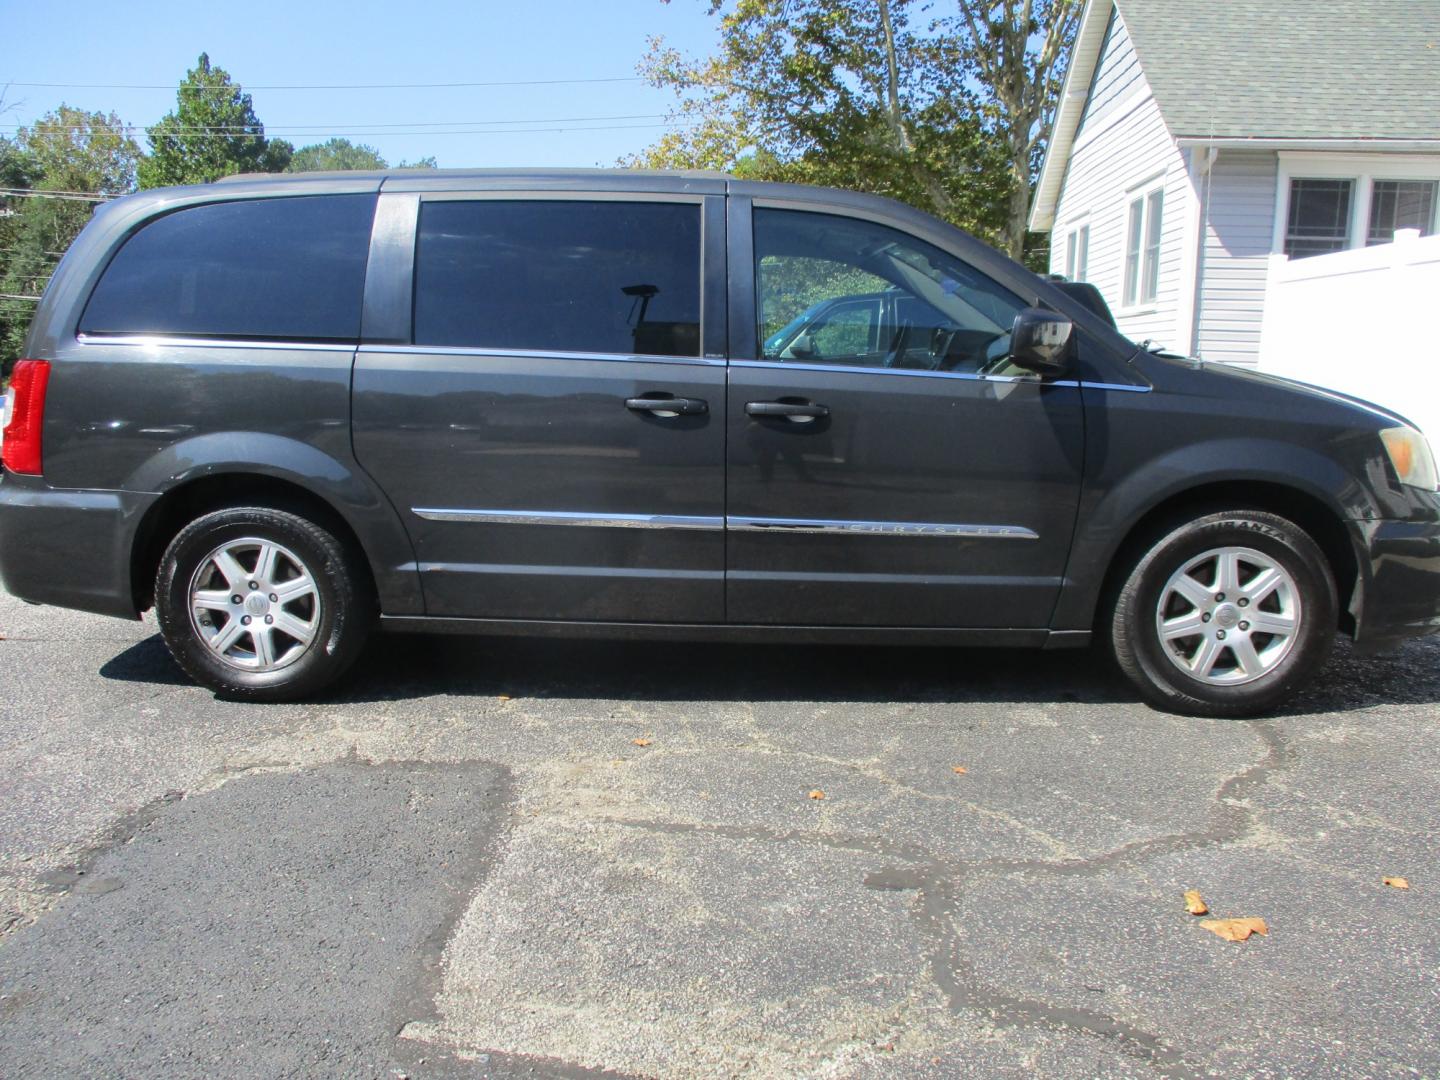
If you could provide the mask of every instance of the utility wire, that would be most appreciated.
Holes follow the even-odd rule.
[[[37,302],[43,297],[17,294],[0,293],[0,300],[25,301]]]
[[[578,116],[552,118],[394,122],[370,122],[360,121],[317,124],[273,125],[265,130],[274,132],[302,133],[316,131],[323,133],[334,128],[369,128],[382,129],[416,127],[447,127],[566,123],[667,119],[667,113]],[[89,124],[70,125],[37,123],[32,125],[16,124],[0,126],[8,131],[26,128],[35,132],[85,133],[93,130]],[[184,132],[233,132],[250,133],[256,125],[234,124],[198,125],[173,130]],[[124,125],[128,129],[133,129],[136,125]]]
[[[666,123],[539,127],[489,128],[454,130],[405,130],[367,131],[326,129],[295,134],[310,138],[349,136],[359,137],[385,135],[389,136],[418,135],[503,135],[532,133],[569,134],[582,132],[673,128],[681,125]],[[276,137],[274,128],[269,133],[236,131],[219,132],[198,130],[191,132],[182,130],[157,133],[161,139],[169,135],[181,135],[188,138],[247,138],[262,139]],[[31,136],[38,138],[69,138],[75,133],[66,131],[40,131]]]
[[[38,190],[14,188],[0,188],[0,198],[50,198],[66,201],[101,202],[120,197],[120,193],[98,193]]]
[[[38,82],[11,81],[4,85],[37,88],[149,90],[177,90],[181,92],[212,93],[229,93],[257,90],[273,91],[324,90],[456,89],[461,88],[554,85],[642,82],[646,80],[639,76],[612,77],[422,83],[358,84],[299,84],[269,85],[232,83],[219,86],[190,86],[183,84],[111,84]]]

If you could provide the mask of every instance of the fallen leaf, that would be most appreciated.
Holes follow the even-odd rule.
[[[964,766],[956,766],[952,766],[952,771],[956,774],[966,774],[968,769]]]
[[[813,800],[821,800],[825,798],[825,793],[819,789],[810,791],[808,797]]]
[[[1211,919],[1202,920],[1199,925],[1213,933],[1229,941],[1238,942],[1246,940],[1254,933],[1268,936],[1268,926],[1262,918],[1254,917]]]
[[[1410,885],[1407,879],[1403,877],[1393,876],[1386,876],[1382,878],[1382,883],[1388,886],[1399,889],[1409,889]]]
[[[1198,890],[1191,890],[1185,891],[1184,896],[1187,911],[1193,916],[1202,916],[1208,914],[1209,909]]]
[[[632,744],[639,747],[645,747],[651,745],[652,740],[648,738],[636,738],[631,740]]]

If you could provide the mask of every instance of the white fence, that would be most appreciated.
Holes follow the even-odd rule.
[[[1398,412],[1420,427],[1440,452],[1440,290],[1440,235],[1427,237],[1401,231],[1394,243],[1295,260],[1277,254],[1270,259],[1259,356],[1259,369],[1361,397]]]

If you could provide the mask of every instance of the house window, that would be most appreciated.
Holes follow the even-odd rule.
[[[1073,230],[1068,234],[1066,250],[1066,267],[1065,276],[1071,281],[1088,281],[1088,258],[1089,226],[1085,225]]]
[[[1344,250],[1349,246],[1349,230],[1354,181],[1348,180],[1305,178],[1293,178],[1290,183],[1290,197],[1284,253],[1291,258],[1301,258]]]
[[[1396,231],[1402,229],[1418,229],[1422,235],[1431,235],[1434,229],[1437,182],[1433,181],[1415,180],[1378,180],[1373,181],[1366,245],[1392,243]]]
[[[1154,302],[1158,294],[1159,270],[1163,212],[1163,189],[1158,187],[1134,198],[1129,205],[1123,300],[1125,306]]]

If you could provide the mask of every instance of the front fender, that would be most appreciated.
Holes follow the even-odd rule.
[[[1372,519],[1380,515],[1373,496],[1350,470],[1330,457],[1297,444],[1262,438],[1235,437],[1191,443],[1150,459],[1122,475],[1110,479],[1105,461],[1098,462],[1098,479],[1088,484],[1082,500],[1065,583],[1051,625],[1057,629],[1090,629],[1110,565],[1137,524],[1159,506],[1187,492],[1209,487],[1221,494],[1226,485],[1263,484],[1299,493],[1324,507],[1339,519]]]
[[[354,462],[343,461],[307,443],[272,434],[239,431],[209,433],[169,444],[142,463],[126,478],[125,489],[161,494],[150,513],[160,515],[167,502],[193,483],[217,477],[265,477],[298,487],[327,503],[353,530],[372,569],[382,610],[389,614],[423,614],[423,602],[415,553],[400,518],[387,498]]]

